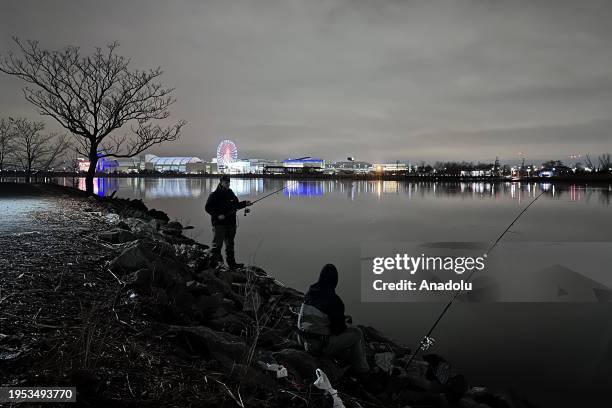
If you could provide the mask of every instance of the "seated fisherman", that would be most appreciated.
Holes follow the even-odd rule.
[[[331,264],[326,264],[321,271],[318,281],[310,286],[300,310],[297,327],[298,339],[306,351],[314,355],[337,358],[344,363],[349,364],[353,372],[357,374],[362,374],[369,371],[369,366],[366,359],[365,342],[362,331],[356,327],[347,327],[345,314],[345,307],[342,301],[335,291],[338,281],[338,273],[336,267]]]

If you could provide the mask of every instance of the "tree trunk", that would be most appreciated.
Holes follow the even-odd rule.
[[[87,171],[86,176],[85,182],[86,186],[86,192],[90,194],[94,194],[94,185],[93,183],[97,165],[98,157],[96,148],[91,150],[89,157],[90,165]]]
[[[31,163],[29,160],[28,163],[25,174],[25,181],[26,183],[30,183],[31,181]]]

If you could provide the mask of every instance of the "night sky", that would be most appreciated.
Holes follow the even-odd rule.
[[[522,158],[536,163],[549,158],[568,159],[569,154],[612,152],[612,1],[383,1],[338,0],[218,1],[3,1],[0,6],[0,53],[15,48],[10,36],[39,40],[42,46],[57,49],[69,44],[80,46],[85,53],[118,39],[119,53],[132,58],[132,68],[163,67],[163,84],[176,87],[172,119],[189,121],[179,142],[154,148],[150,152],[165,155],[195,155],[209,160],[223,137],[235,140],[241,157],[284,158],[311,155],[334,161],[350,155],[370,162],[404,160],[472,160],[517,162]],[[23,98],[19,79],[0,74],[0,115],[39,118],[34,108]],[[49,131],[58,128],[49,121]]]

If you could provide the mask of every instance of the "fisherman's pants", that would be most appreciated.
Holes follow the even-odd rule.
[[[365,341],[362,331],[357,327],[348,327],[343,333],[336,335],[330,335],[326,342],[318,339],[309,339],[298,336],[300,343],[304,346],[306,351],[314,355],[321,355],[325,357],[336,358],[345,364],[349,364],[352,370],[356,373],[363,373],[369,371],[369,365],[366,359]]]
[[[213,228],[212,252],[213,258],[213,262],[222,262],[221,250],[224,243],[225,243],[226,260],[230,264],[235,263],[234,240],[237,229],[237,225],[215,225]]]

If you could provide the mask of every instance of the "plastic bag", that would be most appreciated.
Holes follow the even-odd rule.
[[[325,391],[331,395],[333,399],[333,408],[345,408],[345,406],[340,398],[337,394],[337,390],[333,389],[333,388],[328,378],[324,372],[320,369],[316,369],[315,373],[316,373],[317,378],[314,383],[314,386],[320,389]]]

